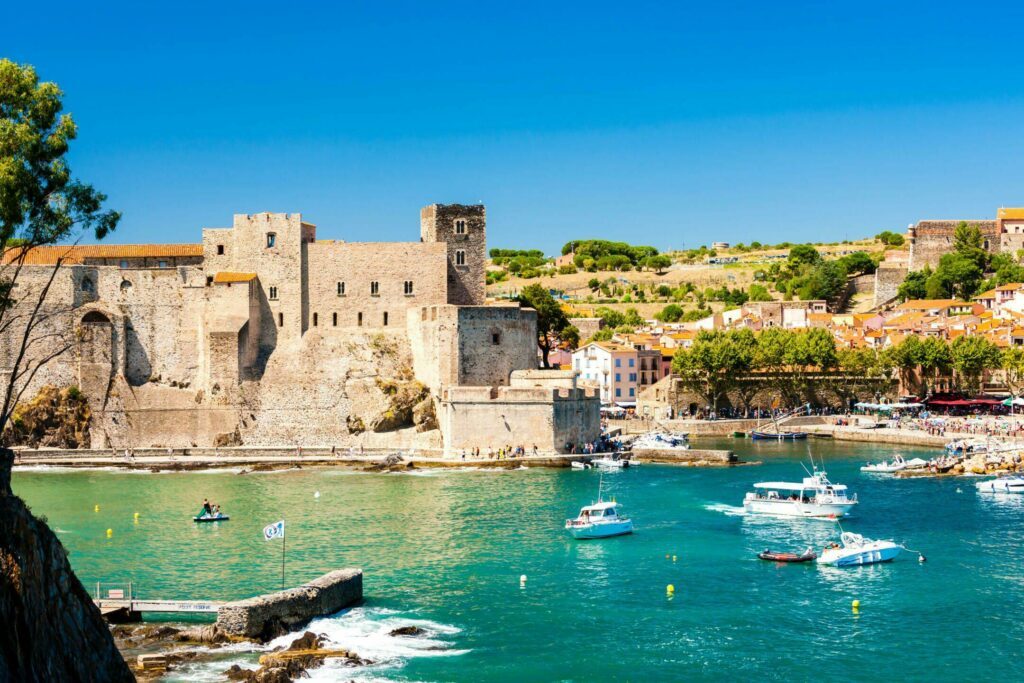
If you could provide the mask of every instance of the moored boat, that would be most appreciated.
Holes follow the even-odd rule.
[[[752,440],[772,440],[781,441],[806,439],[809,435],[804,432],[785,431],[773,432],[753,430],[749,433]]]
[[[602,469],[620,469],[630,466],[630,461],[613,455],[610,455],[592,460],[590,464]]]
[[[850,496],[845,485],[832,483],[828,479],[825,471],[815,468],[811,476],[803,478],[801,482],[761,482],[754,484],[755,491],[747,493],[744,499],[744,508],[748,513],[790,517],[800,517],[834,519],[846,516],[858,502],[856,495]]]
[[[976,487],[979,492],[992,493],[1024,493],[1024,476],[1020,475],[1010,475],[975,483]]]
[[[888,562],[894,559],[902,552],[904,547],[889,540],[873,540],[851,532],[843,532],[840,538],[841,544],[832,543],[825,547],[816,561],[820,564],[839,567],[854,566]]]
[[[804,552],[799,554],[790,552],[774,552],[768,549],[758,553],[758,558],[762,560],[785,563],[800,563],[812,561],[816,559],[817,555],[811,548],[807,548]]]
[[[900,455],[896,455],[891,461],[884,461],[877,463],[870,463],[861,467],[860,470],[865,472],[882,473],[894,473],[906,469],[908,465],[904,458]]]

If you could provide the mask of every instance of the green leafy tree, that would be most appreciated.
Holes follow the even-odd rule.
[[[1000,367],[1002,359],[1002,355],[998,347],[986,338],[978,335],[964,335],[956,339],[949,347],[952,365],[956,372],[958,382],[961,390],[970,394],[975,394],[979,392],[981,387],[981,380],[985,371]]]
[[[684,312],[681,306],[677,304],[669,304],[662,309],[655,317],[662,322],[674,323],[679,321],[683,316]]]
[[[846,271],[841,263],[833,261],[822,261],[814,266],[808,273],[798,291],[801,300],[821,299],[830,300],[840,295],[846,286]]]
[[[1020,396],[1024,389],[1024,347],[1020,346],[1012,346],[1002,350],[1000,361],[1000,366],[1003,372],[1003,377],[1004,383],[1014,397]]]
[[[869,274],[874,273],[877,267],[875,260],[868,254],[862,251],[858,251],[840,258],[840,262],[843,266],[848,274],[852,275]]]
[[[754,283],[749,286],[749,300],[755,302],[762,302],[771,301],[772,298],[767,288],[762,285]]]
[[[592,291],[597,291],[601,286],[601,282],[596,278],[591,278],[588,282],[588,288]]]
[[[958,251],[953,253],[943,254],[936,269],[926,282],[926,292],[927,298],[938,299],[953,297],[964,299],[969,299],[977,293],[982,282],[983,276],[983,271],[974,258]]]
[[[559,338],[561,342],[565,344],[568,349],[573,350],[578,349],[580,342],[580,333],[578,328],[571,324],[567,324],[559,333]]]
[[[644,261],[645,267],[659,274],[664,273],[672,264],[672,260],[667,256],[658,254],[647,257]]]
[[[903,282],[898,286],[897,295],[901,301],[926,299],[927,295],[927,282],[932,274],[932,269],[927,265],[920,271],[913,271],[908,273]]]
[[[553,298],[548,290],[539,284],[532,284],[523,288],[518,298],[520,303],[537,311],[538,323],[538,344],[542,354],[542,361],[545,368],[550,367],[548,357],[553,344],[558,340],[561,333],[571,326],[575,331],[577,342],[579,333],[577,329],[571,325],[561,305]]]
[[[699,396],[717,412],[718,404],[735,382],[738,363],[734,346],[724,331],[700,331],[689,349],[680,348],[675,353],[672,364],[673,372],[678,375],[685,387]]]
[[[102,208],[107,196],[74,178],[67,160],[70,144],[77,136],[77,128],[70,114],[63,113],[63,94],[55,83],[40,81],[34,69],[0,58],[0,252],[6,256],[0,268],[0,332],[14,341],[9,351],[13,362],[3,380],[4,396],[0,411],[0,430],[5,434],[14,406],[42,367],[71,348],[74,341],[53,330],[61,313],[43,305],[65,258],[58,257],[47,280],[40,286],[17,288],[19,278],[31,252],[41,246],[77,240],[88,233],[100,240],[116,227],[121,214]],[[42,337],[49,337],[48,351],[41,355],[34,350],[42,345]]]
[[[820,253],[812,246],[808,244],[794,245],[790,250],[788,258],[790,264],[795,265],[807,264],[809,265],[817,263],[821,260]]]

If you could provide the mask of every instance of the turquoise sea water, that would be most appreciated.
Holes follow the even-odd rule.
[[[812,441],[807,444],[762,444],[730,440],[727,445],[763,465],[708,470],[649,465],[603,476],[607,495],[621,501],[636,523],[635,535],[600,541],[573,541],[560,527],[597,492],[599,473],[561,470],[459,471],[377,474],[315,469],[241,476],[231,473],[15,472],[14,489],[55,528],[70,551],[73,565],[84,584],[132,580],[143,597],[232,599],[280,588],[280,544],[262,540],[261,527],[284,516],[288,525],[287,581],[290,586],[341,566],[364,567],[366,604],[310,627],[379,664],[368,669],[320,669],[313,680],[519,681],[804,680],[826,677],[831,680],[968,680],[989,676],[1024,681],[1022,603],[1024,596],[1024,496],[980,496],[971,479],[897,479],[859,473],[859,464],[900,452],[909,457],[928,451]],[[798,480],[809,452],[824,460],[831,478],[856,490],[862,502],[844,528],[873,537],[892,538],[926,554],[924,565],[908,552],[893,564],[846,569],[764,563],[754,556],[764,548],[799,550],[838,537],[834,522],[755,519],[742,515],[741,498],[755,480]],[[228,663],[253,661],[256,655],[239,650],[177,674],[181,680],[215,680]],[[197,526],[190,521],[204,496],[222,505],[232,522]],[[427,638],[389,638],[389,629],[418,623],[428,630]]]

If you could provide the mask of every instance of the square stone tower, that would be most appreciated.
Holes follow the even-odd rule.
[[[421,242],[446,242],[448,247],[447,282],[447,302],[454,305],[482,305],[485,301],[486,267],[486,215],[484,205],[432,204],[421,209]]]

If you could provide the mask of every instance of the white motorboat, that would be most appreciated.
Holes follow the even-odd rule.
[[[601,458],[593,459],[590,464],[602,469],[619,469],[630,466],[630,461],[621,458],[617,458],[612,455],[609,455]]]
[[[881,473],[892,473],[900,471],[908,467],[907,463],[901,455],[897,455],[890,461],[884,461],[877,463],[869,463],[859,469],[864,472]]]
[[[572,469],[577,470],[584,470],[591,469],[591,465],[585,462],[581,461],[572,461],[571,464]]]
[[[811,476],[803,478],[802,482],[762,482],[754,484],[755,491],[748,492],[744,499],[744,508],[748,513],[790,517],[801,517],[834,519],[846,516],[858,502],[856,495],[850,496],[845,485],[832,483],[827,479],[826,472],[815,468]]]
[[[633,533],[633,525],[631,519],[620,515],[618,503],[614,501],[608,502],[603,501],[601,495],[603,480],[603,474],[599,484],[598,501],[582,508],[576,519],[566,519],[565,528],[575,539],[590,539],[603,538]]]
[[[992,493],[1024,493],[1024,476],[1020,475],[1010,475],[975,483],[976,487],[979,492]]]
[[[565,527],[574,538],[581,539],[596,539],[628,534],[632,533],[634,527],[630,518],[621,516],[618,511],[618,504],[614,502],[600,502],[583,507],[577,518],[566,520]]]
[[[817,560],[819,564],[840,567],[865,565],[893,561],[905,548],[889,540],[873,540],[851,532],[843,532],[840,539],[842,544],[831,543],[823,549]]]
[[[905,462],[906,469],[917,469],[927,467],[930,462],[921,458],[914,458]]]

